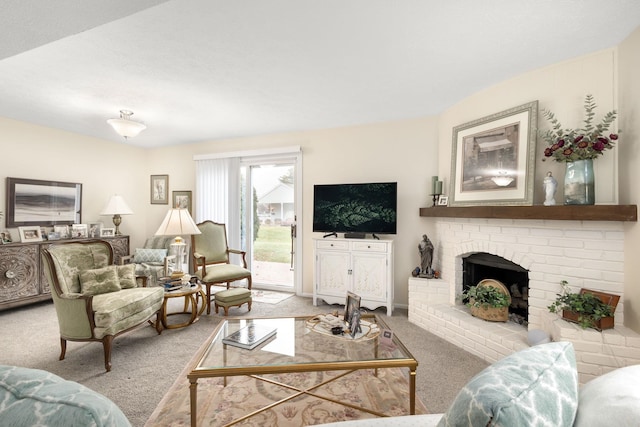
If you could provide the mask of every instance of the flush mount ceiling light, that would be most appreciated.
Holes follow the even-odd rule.
[[[142,131],[146,129],[146,125],[142,123],[131,120],[131,116],[133,115],[133,112],[128,110],[120,110],[120,118],[107,120],[107,123],[112,126],[115,131],[126,139],[135,137]]]

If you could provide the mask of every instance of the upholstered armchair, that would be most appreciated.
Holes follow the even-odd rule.
[[[135,265],[135,275],[147,277],[150,281],[152,285],[156,284],[160,277],[168,276],[174,271],[176,262],[176,256],[171,246],[174,241],[174,237],[168,236],[154,236],[147,239],[143,247],[135,249],[133,254],[121,258],[120,264],[124,265],[130,263]],[[185,252],[187,255],[190,251],[188,243]]]
[[[196,275],[206,287],[207,309],[207,315],[211,310],[211,286],[226,284],[226,288],[229,289],[231,282],[247,279],[247,289],[251,290],[252,282],[251,271],[247,270],[246,252],[235,249],[230,249],[227,242],[226,225],[207,220],[197,225],[202,234],[191,236],[191,244],[193,252],[193,263]],[[230,254],[241,255],[242,265],[230,263]]]
[[[159,316],[164,297],[164,290],[160,287],[143,287],[136,279],[133,265],[113,266],[113,247],[105,240],[89,240],[79,242],[65,242],[53,244],[43,251],[43,265],[45,276],[49,283],[59,325],[61,345],[60,361],[64,359],[67,341],[100,341],[103,345],[106,372],[111,370],[111,356],[112,342],[114,338],[143,324],[155,316],[157,332],[162,332]]]

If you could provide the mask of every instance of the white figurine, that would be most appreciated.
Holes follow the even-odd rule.
[[[543,184],[544,189],[545,193],[545,197],[544,206],[552,206],[557,204],[554,198],[557,188],[557,180],[553,177],[551,172],[549,171],[544,179]]]

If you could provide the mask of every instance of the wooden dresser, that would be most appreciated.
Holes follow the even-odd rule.
[[[28,243],[12,243],[0,245],[0,310],[29,304],[40,301],[51,299],[50,290],[42,268],[41,255],[42,250],[54,243],[87,240],[85,239],[67,239],[58,241],[47,241]],[[122,236],[102,239],[110,242],[114,250],[114,263],[119,263],[120,257],[129,255],[129,236]]]

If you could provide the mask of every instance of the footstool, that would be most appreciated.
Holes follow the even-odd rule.
[[[227,316],[229,307],[240,306],[248,302],[248,311],[250,311],[252,303],[251,290],[244,288],[230,288],[232,289],[223,290],[216,293],[214,297],[215,311],[217,314],[219,306],[224,308],[224,315]]]

